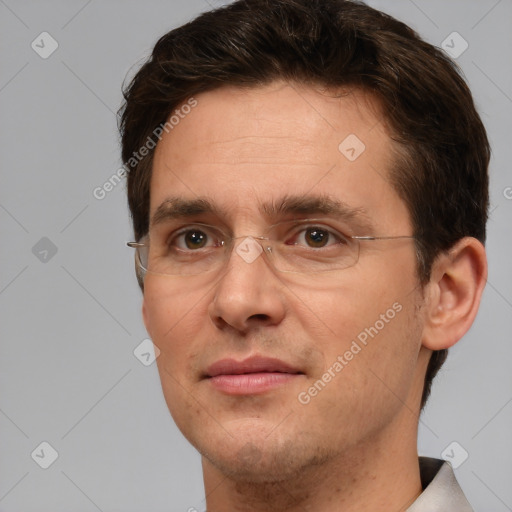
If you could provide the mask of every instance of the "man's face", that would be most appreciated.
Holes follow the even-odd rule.
[[[143,311],[147,330],[162,353],[157,361],[165,397],[175,422],[192,444],[219,470],[250,480],[280,479],[336,457],[361,454],[396,435],[415,435],[416,415],[426,366],[417,362],[421,347],[421,321],[416,309],[421,300],[413,240],[361,241],[358,263],[346,269],[322,273],[285,273],[274,270],[269,253],[261,255],[251,262],[235,249],[248,235],[261,236],[269,225],[292,219],[320,219],[323,226],[348,235],[412,235],[412,228],[407,208],[386,179],[392,163],[392,142],[369,99],[356,91],[337,99],[304,87],[275,82],[269,86],[245,90],[228,87],[196,96],[197,106],[162,139],[156,149],[151,186],[151,216],[172,206],[171,197],[185,201],[208,200],[216,211],[189,211],[186,217],[163,216],[149,228],[152,242],[165,241],[181,227],[203,222],[219,227],[238,238],[223,270],[179,277],[146,274]],[[331,213],[308,207],[286,209],[298,199],[323,197],[343,206],[350,214]],[[303,234],[298,240],[304,245],[311,241]]]

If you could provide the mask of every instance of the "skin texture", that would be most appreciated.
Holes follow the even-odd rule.
[[[467,331],[475,316],[486,275],[485,253],[480,243],[468,237],[436,261],[431,280],[422,290],[417,279],[415,250],[413,240],[361,242],[359,261],[352,267],[324,276],[283,274],[274,270],[263,255],[249,264],[234,251],[222,273],[193,276],[145,275],[143,315],[147,330],[161,352],[157,362],[165,398],[177,426],[202,455],[208,511],[328,511],[405,510],[421,492],[416,443],[420,399],[430,351],[451,346]],[[365,233],[355,221],[342,224],[348,235],[412,235],[412,226],[407,208],[386,179],[393,162],[393,146],[376,102],[359,91],[348,91],[339,98],[313,87],[278,82],[248,90],[226,87],[196,96],[198,106],[161,140],[156,148],[151,185],[151,216],[168,197],[188,199],[209,198],[223,213],[198,215],[189,220],[216,224],[237,236],[260,235],[269,224],[290,218],[290,213],[267,219],[258,208],[264,201],[279,204],[284,196],[328,196],[364,211]],[[278,358],[302,372],[277,388],[258,394],[232,396],[217,390],[205,376],[208,365],[227,357],[240,361],[254,355]],[[305,405],[298,400],[350,347],[359,334],[379,321],[395,303],[401,308],[355,356]],[[352,162],[337,147],[351,133],[365,144],[365,150]],[[150,235],[156,240],[167,235],[171,225],[150,225]],[[326,214],[324,223],[336,227],[339,220]],[[319,218],[319,214],[303,214],[301,218]]]

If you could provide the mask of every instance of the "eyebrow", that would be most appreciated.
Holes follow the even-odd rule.
[[[369,233],[373,231],[373,224],[368,216],[365,207],[352,207],[342,201],[325,194],[319,195],[285,195],[279,199],[260,203],[259,208],[260,213],[272,222],[276,222],[281,217],[292,215],[327,215],[351,223],[357,228]],[[216,205],[207,197],[201,197],[193,199],[187,199],[177,196],[165,199],[156,209],[151,219],[150,225],[154,226],[172,220],[182,220],[203,215],[210,215],[220,218],[229,216],[226,210]]]
[[[226,214],[224,210],[216,206],[207,198],[189,199],[185,199],[181,197],[169,197],[158,206],[150,220],[150,226],[154,226],[172,220],[185,219],[200,215],[208,214],[220,217]]]

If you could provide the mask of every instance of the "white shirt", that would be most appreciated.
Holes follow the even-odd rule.
[[[423,492],[411,506],[407,510],[407,512],[474,512],[471,506],[464,495],[462,490],[457,482],[450,463],[442,460],[425,457],[419,457],[420,471]]]

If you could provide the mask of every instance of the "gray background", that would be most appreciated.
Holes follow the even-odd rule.
[[[175,428],[163,399],[155,364],[145,367],[132,353],[146,335],[140,316],[141,295],[133,275],[132,252],[123,245],[131,236],[123,182],[98,201],[92,194],[121,167],[115,113],[121,102],[120,86],[127,72],[146,55],[161,34],[220,2],[209,0],[151,1],[77,0],[70,1],[0,0],[0,142],[1,164],[0,213],[1,230],[0,321],[0,512],[184,511],[204,508],[200,459]],[[512,122],[512,1],[376,0],[369,3],[409,23],[436,46],[455,30],[470,44],[458,60],[472,88],[492,142],[491,195],[488,247],[490,274],[479,316],[469,334],[454,348],[433,389],[433,395],[420,424],[419,451],[438,458],[452,441],[459,443],[450,454],[460,460],[466,450],[469,456],[456,470],[457,478],[477,511],[500,512],[512,509],[512,385],[510,332],[512,325],[511,259],[512,175],[510,171]],[[41,58],[30,46],[46,30],[60,45],[48,59]],[[45,440],[60,455],[47,470],[37,465],[52,455],[44,447],[30,455]]]

